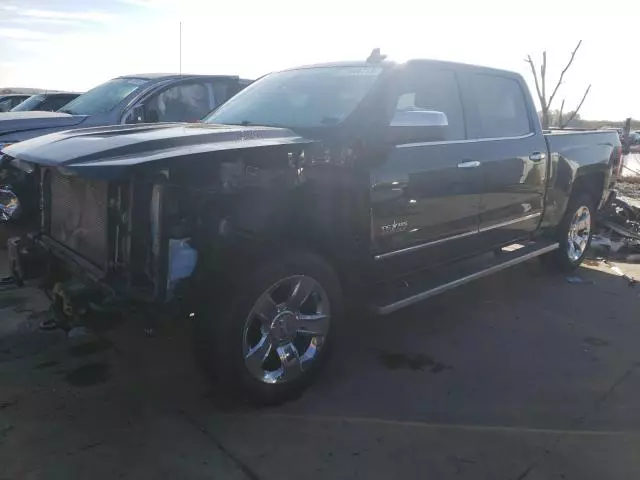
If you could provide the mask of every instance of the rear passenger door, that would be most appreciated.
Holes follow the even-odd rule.
[[[543,211],[547,169],[547,147],[533,112],[528,106],[533,104],[529,92],[520,77],[506,73],[474,71],[470,70],[463,77],[463,89],[469,117],[469,139],[474,145],[470,152],[470,159],[480,163],[479,169],[482,175],[479,234],[480,243],[485,246],[502,244],[526,237],[536,230]]]

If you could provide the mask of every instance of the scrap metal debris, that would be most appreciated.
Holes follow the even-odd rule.
[[[630,262],[640,260],[640,202],[616,193],[614,197],[608,201],[596,219],[597,230],[592,239],[591,250],[597,254]]]

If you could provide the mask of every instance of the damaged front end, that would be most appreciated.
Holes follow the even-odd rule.
[[[192,239],[195,216],[186,203],[191,199],[188,191],[169,185],[169,170],[130,176],[123,180],[108,181],[84,178],[58,168],[39,167],[41,198],[41,224],[39,233],[9,239],[8,247],[12,273],[18,283],[42,276],[59,313],[72,318],[83,314],[93,305],[116,305],[128,302],[151,305],[164,305],[180,298],[179,289],[181,281],[191,276],[198,260],[198,253],[192,245]]]
[[[4,160],[19,169],[26,169],[39,184],[39,232],[8,241],[13,274],[18,282],[44,276],[45,285],[66,315],[80,314],[89,307],[106,308],[113,305],[143,304],[164,312],[173,310],[167,305],[180,305],[194,290],[189,285],[204,257],[220,271],[221,285],[226,283],[226,272],[220,265],[234,256],[214,253],[215,261],[210,261],[211,252],[230,251],[218,247],[238,246],[240,233],[248,231],[251,238],[263,238],[258,231],[271,225],[276,212],[291,199],[286,190],[295,186],[300,173],[298,155],[311,142],[285,129],[207,125],[160,124],[152,125],[106,127],[65,132],[40,137],[7,148]]]

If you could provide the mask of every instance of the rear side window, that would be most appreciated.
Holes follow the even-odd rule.
[[[404,82],[399,96],[395,105],[395,116],[401,115],[408,112],[423,111],[432,111],[441,112],[446,115],[448,124],[446,137],[448,141],[465,139],[465,125],[463,108],[455,73],[450,70],[439,70],[427,68],[421,68],[410,72]]]
[[[205,81],[193,81],[180,83],[165,89],[151,97],[145,104],[147,122],[194,122],[198,121],[224,100],[226,93],[226,84],[219,85]]]
[[[43,108],[43,110],[52,111],[56,111],[64,106],[76,97],[62,96],[52,96],[47,99],[46,104],[46,108]]]
[[[524,95],[519,82],[512,78],[488,74],[474,74],[471,78],[479,122],[479,131],[476,138],[492,138],[513,137],[525,135],[531,132],[531,127]]]

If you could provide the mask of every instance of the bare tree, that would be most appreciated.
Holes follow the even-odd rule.
[[[542,62],[538,73],[536,66],[530,55],[525,60],[530,66],[534,79],[536,90],[541,106],[541,120],[543,128],[549,128],[550,124],[550,112],[552,104],[561,85],[562,85],[565,75],[573,63],[576,54],[581,45],[582,41],[581,39],[572,53],[568,62],[562,71],[552,91],[551,95],[547,97],[547,52],[543,50],[542,57]],[[569,114],[568,118],[564,119],[563,114],[565,100],[563,99],[559,112],[558,119],[558,128],[565,128],[573,119],[578,113],[590,90],[591,86],[590,84],[584,93],[580,102],[577,107]]]

